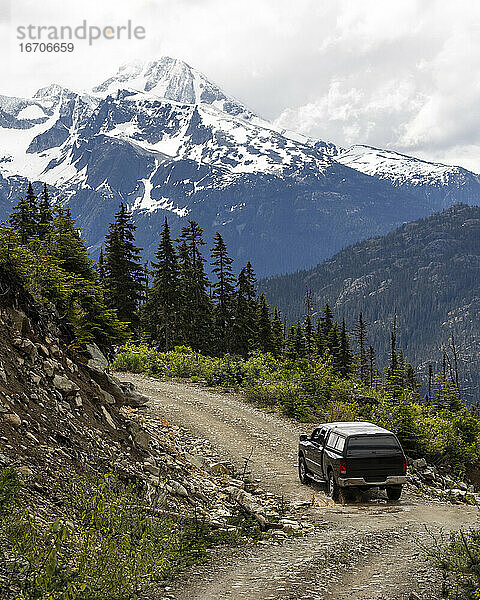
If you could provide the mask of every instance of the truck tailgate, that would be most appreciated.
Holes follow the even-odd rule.
[[[370,455],[363,457],[359,456],[351,457],[346,460],[346,477],[362,477],[367,481],[379,481],[383,480],[388,476],[404,475],[403,464],[403,455],[375,456]]]

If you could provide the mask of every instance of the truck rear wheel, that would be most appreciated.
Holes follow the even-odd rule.
[[[338,502],[340,497],[340,492],[339,487],[336,481],[332,470],[328,471],[327,492],[328,495],[334,502]]]
[[[311,480],[309,476],[308,477],[308,473],[305,460],[303,456],[300,456],[299,459],[298,470],[299,468],[299,478],[301,483],[305,485],[309,484]]]
[[[394,502],[399,500],[401,496],[402,491],[402,487],[401,486],[395,487],[391,486],[386,488],[386,490],[387,496],[389,501]]]

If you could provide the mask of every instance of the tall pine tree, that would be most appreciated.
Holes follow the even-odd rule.
[[[53,217],[53,212],[50,201],[47,185],[45,183],[40,197],[40,199],[38,206],[38,216],[37,231],[40,239],[44,239],[52,231]]]
[[[260,295],[257,306],[257,319],[256,344],[257,348],[263,352],[275,353],[275,345],[269,306],[263,293]]]
[[[143,276],[142,267],[139,261],[140,250],[135,244],[135,233],[136,227],[131,221],[131,216],[125,204],[121,203],[118,211],[115,215],[115,220],[109,226],[105,242],[105,280],[106,296],[110,306],[116,309],[120,321],[129,322],[132,331],[138,332],[139,323],[138,306],[142,293],[143,286],[142,281]]]
[[[176,254],[171,237],[167,218],[165,218],[161,238],[156,255],[156,263],[153,263],[153,285],[151,289],[144,309],[145,327],[148,338],[166,351],[172,349],[178,340],[177,331],[177,321],[179,306],[179,267]]]
[[[13,213],[10,215],[9,220],[11,227],[19,233],[21,244],[26,244],[29,238],[37,233],[37,222],[38,218],[37,209],[37,200],[33,190],[33,186],[29,182],[26,197],[25,198],[21,197],[13,208]]]
[[[353,329],[354,338],[357,344],[358,351],[357,356],[358,374],[363,383],[368,385],[369,381],[369,369],[367,353],[367,324],[363,317],[363,313],[360,312],[358,320]]]
[[[202,350],[208,353],[212,353],[212,302],[207,291],[210,287],[210,283],[205,273],[204,266],[204,259],[200,251],[201,246],[205,244],[203,240],[203,229],[194,221],[188,221],[188,226],[183,227],[179,240],[180,244],[178,251],[180,270],[179,284],[181,301],[180,320],[179,326],[182,336],[183,342],[197,350]]]
[[[233,259],[228,254],[226,245],[221,235],[217,233],[214,239],[214,246],[211,252],[212,262],[212,272],[217,277],[212,286],[213,293],[212,298],[216,304],[215,309],[215,326],[217,337],[217,341],[216,346],[221,353],[231,349],[232,344],[231,331],[233,323],[234,277],[231,266]]]
[[[249,261],[246,266],[241,269],[237,279],[237,288],[234,301],[235,302],[234,319],[232,338],[232,351],[245,357],[253,347],[256,330],[256,293],[255,289],[256,279],[251,263]]]

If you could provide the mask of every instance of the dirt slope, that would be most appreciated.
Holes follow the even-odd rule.
[[[242,468],[245,457],[252,456],[248,467],[267,491],[284,496],[289,501],[313,500],[314,507],[298,508],[298,518],[309,520],[319,526],[314,532],[304,537],[291,539],[279,545],[262,546],[226,553],[210,564],[189,573],[187,577],[163,597],[185,600],[220,600],[339,599],[353,598],[361,600],[408,598],[413,590],[423,599],[440,598],[441,574],[430,565],[419,545],[431,544],[431,534],[470,526],[478,523],[478,509],[467,506],[457,506],[428,501],[407,491],[398,505],[389,505],[381,492],[364,503],[342,506],[330,504],[322,490],[299,485],[296,470],[296,444],[303,427],[291,420],[261,411],[231,395],[215,393],[189,384],[162,382],[142,376],[121,374],[121,379],[132,382],[151,399],[145,410],[145,416],[163,417],[176,424],[186,427],[199,437],[210,441],[223,456]]]

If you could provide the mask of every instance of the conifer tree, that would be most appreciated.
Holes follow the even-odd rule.
[[[56,211],[52,224],[54,229],[53,238],[53,243],[55,255],[59,259],[61,267],[70,273],[79,275],[88,280],[94,279],[94,265],[86,250],[85,245],[75,224],[75,220],[72,218],[70,210],[59,207]]]
[[[334,320],[334,316],[328,303],[326,303],[323,313],[318,322],[317,329],[316,342],[318,353],[321,355],[328,351],[328,342],[333,326]]]
[[[179,267],[175,250],[172,242],[167,218],[165,218],[161,238],[156,255],[156,263],[152,263],[153,285],[148,297],[144,311],[147,334],[150,340],[154,341],[167,351],[174,347],[177,340],[177,333],[176,329],[179,306]]]
[[[50,201],[47,185],[44,184],[39,203],[38,208],[38,220],[37,229],[40,239],[44,239],[52,231],[53,219],[53,211],[51,206]]]
[[[313,319],[312,317],[313,311],[313,307],[312,294],[310,289],[307,289],[304,302],[306,309],[306,313],[305,318],[303,324],[303,333],[305,338],[307,355],[311,356],[317,351],[316,336],[314,329]]]
[[[352,364],[352,355],[348,335],[346,330],[345,319],[342,319],[342,326],[340,331],[339,346],[339,371],[341,375],[345,377],[351,372]]]
[[[308,346],[303,327],[302,327],[301,323],[297,323],[295,328],[295,332],[293,342],[294,344],[295,356],[299,358],[303,358],[307,356],[308,350]]]
[[[372,345],[370,345],[368,351],[369,373],[369,383],[370,387],[373,387],[374,383],[375,375],[375,350]]]
[[[99,283],[104,286],[105,280],[105,262],[103,250],[103,245],[100,250],[100,252],[98,262],[98,269]]]
[[[26,197],[25,198],[21,197],[13,208],[13,211],[9,218],[9,220],[11,227],[19,233],[21,244],[26,244],[29,238],[36,234],[37,222],[37,210],[36,197],[34,193],[32,184],[29,182]]]
[[[203,229],[194,221],[188,221],[188,226],[182,228],[178,251],[180,270],[179,284],[181,297],[180,326],[183,342],[198,350],[203,350],[209,354],[216,349],[212,347],[212,302],[207,292],[210,284],[204,270],[204,259],[200,251],[200,247],[205,244],[203,240]]]
[[[231,335],[231,330],[233,322],[234,277],[231,266],[233,259],[228,256],[227,247],[221,235],[217,233],[214,239],[214,246],[211,252],[212,260],[212,271],[216,277],[212,287],[213,292],[212,297],[216,304],[215,309],[215,321],[217,337],[217,347],[220,352],[224,352],[231,348],[232,342]]]
[[[256,297],[255,286],[256,280],[251,263],[249,261],[246,266],[241,269],[237,279],[237,288],[235,296],[235,303],[234,320],[232,336],[233,340],[232,345],[232,351],[246,357],[253,346],[256,330]]]
[[[310,312],[307,312],[303,325],[303,334],[305,339],[306,349],[306,354],[311,357],[316,351],[315,335],[313,323],[312,318]]]
[[[270,308],[263,293],[262,293],[258,301],[257,308],[257,321],[256,344],[257,348],[263,352],[275,353],[275,349],[274,338],[272,329],[272,325],[270,313]]]
[[[357,356],[359,377],[367,386],[369,382],[368,369],[368,362],[366,350],[367,340],[367,325],[363,318],[363,313],[360,312],[358,321],[355,325],[353,331],[354,338],[357,344],[358,352]]]
[[[340,337],[340,333],[338,323],[334,321],[326,339],[324,341],[327,353],[333,358],[333,364],[336,371],[339,372],[341,368],[341,358]]]
[[[419,387],[415,371],[413,365],[407,362],[405,369],[405,388],[414,391],[418,391]]]
[[[279,310],[275,307],[274,312],[272,323],[272,330],[274,346],[273,354],[277,357],[281,355],[283,351],[284,347],[284,342],[283,325],[280,314]]]
[[[285,342],[285,354],[288,358],[293,359],[297,358],[296,338],[297,332],[297,327],[292,325],[289,330]]]
[[[390,345],[390,356],[389,361],[388,372],[391,376],[397,371],[398,365],[397,344],[396,346],[397,336],[397,317],[396,313],[395,313],[392,331],[391,330],[390,337],[391,342]]]
[[[436,393],[435,406],[438,411],[446,410],[450,412],[457,412],[464,408],[464,404],[462,403],[459,390],[453,382],[447,380],[440,376],[439,376],[435,382],[436,388]]]
[[[77,344],[88,343],[94,341],[103,349],[108,349],[114,344],[123,343],[126,339],[126,324],[119,321],[116,312],[107,306],[103,287],[99,285],[97,269],[87,250],[69,210],[58,208],[55,213],[47,239],[32,238],[30,245],[37,249],[35,264],[34,285],[43,297],[54,303],[60,315],[72,329]]]
[[[142,268],[139,262],[140,250],[135,244],[135,234],[136,227],[131,221],[131,216],[125,204],[121,203],[118,211],[115,215],[115,220],[109,226],[105,242],[105,280],[106,296],[111,307],[116,309],[120,320],[131,324],[132,331],[136,330],[139,324],[138,307],[142,292]]]
[[[33,187],[31,182],[29,182],[27,190],[26,199],[29,205],[31,213],[34,223],[38,223],[38,210],[37,197],[34,192]]]

